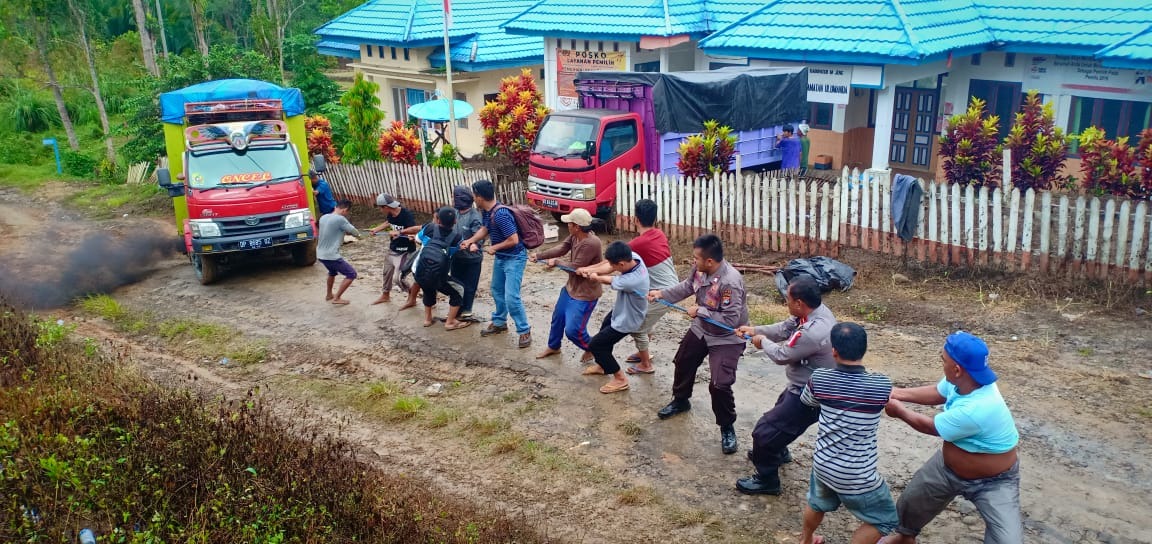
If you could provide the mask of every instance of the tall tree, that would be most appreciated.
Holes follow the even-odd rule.
[[[189,0],[189,4],[192,24],[197,48],[201,55],[207,57],[209,53],[209,44],[208,46],[205,12],[205,0]]]
[[[160,72],[156,60],[155,44],[147,24],[147,12],[144,4],[144,0],[132,0],[136,23],[143,53],[143,58],[145,66],[149,73],[155,76],[159,76]]]
[[[112,132],[102,93],[90,39],[89,40],[87,10],[90,6],[83,4],[84,0],[66,0],[79,34],[80,45],[84,53],[92,83],[90,90],[95,100],[99,117],[103,131],[106,150],[106,156],[109,161],[114,163],[116,159],[116,151],[112,138]]]
[[[281,84],[286,84],[285,71],[285,43],[287,34],[294,18],[298,12],[308,4],[308,0],[258,0],[253,4],[252,23],[253,31],[261,48],[267,56],[277,59],[279,65]]]

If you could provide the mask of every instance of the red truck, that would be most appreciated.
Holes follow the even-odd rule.
[[[170,169],[158,169],[158,182],[173,198],[177,227],[199,282],[207,285],[220,277],[221,269],[242,257],[269,257],[286,252],[298,266],[311,266],[316,260],[315,200],[309,178],[302,103],[297,89],[286,89],[264,82],[244,80],[223,80],[194,86],[161,96]],[[322,157],[313,164],[315,170],[324,171]],[[177,172],[173,182],[171,171]]]
[[[701,131],[704,120],[715,119],[737,131],[737,150],[746,168],[766,168],[782,159],[775,140],[784,124],[801,122],[808,114],[806,68],[786,68],[671,73],[587,72],[577,75],[576,83],[581,109],[551,112],[543,123],[530,154],[527,201],[557,217],[579,207],[604,220],[610,233],[615,227],[617,170],[623,169],[677,175],[678,148],[684,137]]]

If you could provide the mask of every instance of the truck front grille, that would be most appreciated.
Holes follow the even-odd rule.
[[[536,192],[542,195],[568,199],[572,197],[572,189],[568,186],[532,178],[531,182],[535,184],[536,188]]]
[[[279,212],[275,213],[226,219],[218,221],[221,227],[221,235],[225,237],[251,235],[271,232],[283,229],[286,212]]]

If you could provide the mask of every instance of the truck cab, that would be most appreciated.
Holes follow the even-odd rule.
[[[177,154],[170,146],[169,159],[173,167],[178,168],[175,183],[168,169],[158,171],[158,180],[174,199],[178,226],[198,280],[203,284],[213,283],[219,276],[220,267],[246,254],[253,256],[270,255],[286,250],[298,266],[311,266],[316,260],[316,222],[313,214],[314,196],[304,174],[304,165],[283,115],[280,100],[221,100],[185,103],[185,126],[179,127],[182,146]],[[322,163],[314,166],[323,171]]]
[[[605,221],[611,231],[615,225],[616,173],[618,169],[645,170],[644,139],[640,116],[635,113],[603,109],[578,109],[551,113],[545,120],[538,134],[530,156],[527,199],[533,205],[558,217],[580,207]]]

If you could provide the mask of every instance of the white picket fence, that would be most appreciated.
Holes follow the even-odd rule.
[[[672,241],[688,242],[704,232],[715,232],[731,243],[785,253],[837,255],[842,248],[859,248],[909,259],[965,267],[989,267],[1088,278],[1114,279],[1132,283],[1152,282],[1152,256],[1149,249],[1152,232],[1148,202],[1042,192],[964,187],[920,180],[924,193],[916,236],[908,244],[897,238],[891,217],[891,181],[887,175],[871,175],[845,169],[833,182],[757,175],[718,175],[711,179],[687,179],[623,170],[618,173],[617,223],[620,229],[635,230],[632,208],[637,199],[650,198],[658,202],[660,223]]]
[[[347,198],[355,202],[374,205],[378,194],[387,193],[399,200],[410,210],[430,214],[440,207],[452,204],[452,189],[459,184],[470,187],[473,182],[482,179],[494,179],[489,171],[481,170],[436,168],[370,161],[358,165],[344,164],[330,164],[325,177],[338,197]],[[497,185],[497,200],[507,203],[525,203],[525,184],[521,182],[514,183],[504,182]]]

